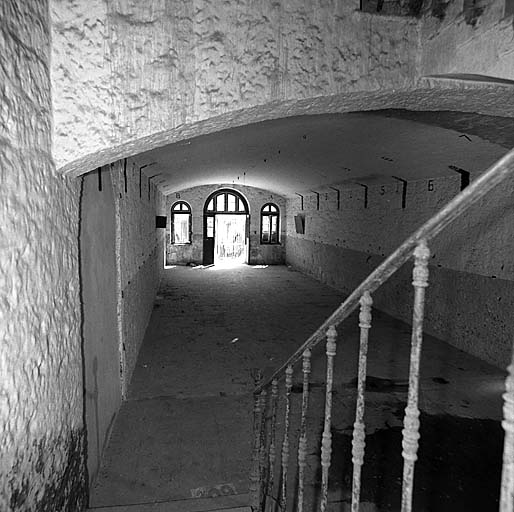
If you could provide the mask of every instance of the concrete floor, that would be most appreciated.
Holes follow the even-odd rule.
[[[91,500],[91,507],[98,511],[167,511],[246,510],[251,450],[252,399],[253,379],[258,368],[269,374],[297,348],[342,301],[342,294],[286,267],[256,267],[242,266],[230,269],[178,267],[167,269],[129,389],[129,397],[120,410]],[[500,426],[504,372],[427,335],[423,349],[420,391],[422,435],[414,498],[416,511],[467,510],[497,510],[502,437]],[[362,495],[367,510],[399,510],[401,465],[401,425],[406,398],[410,332],[409,326],[375,311],[370,340],[366,402],[367,446]],[[330,500],[333,511],[347,510],[351,477],[351,426],[353,422],[358,345],[357,319],[354,315],[339,328],[333,426],[334,452],[331,474]],[[313,356],[313,397],[309,420],[312,431],[309,447],[307,494],[312,507],[319,497],[319,442],[323,408],[324,352],[320,347]],[[298,431],[300,386],[294,386],[292,439]],[[297,372],[294,380],[299,384],[302,376]],[[294,486],[294,467],[290,484]]]

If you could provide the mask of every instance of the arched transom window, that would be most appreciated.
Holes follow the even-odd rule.
[[[279,244],[279,223],[280,215],[278,206],[272,203],[266,203],[261,210],[261,244]]]
[[[248,213],[248,208],[241,196],[228,190],[226,191],[217,192],[208,202],[205,209],[206,214],[227,213]]]
[[[183,201],[176,201],[171,208],[171,244],[186,244],[191,243],[192,224],[191,219],[192,216],[189,204]]]

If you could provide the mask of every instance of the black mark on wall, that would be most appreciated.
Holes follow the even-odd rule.
[[[156,228],[166,228],[167,221],[167,217],[165,216],[156,216]]]
[[[304,196],[300,194],[296,193],[294,194],[298,195],[301,199],[301,209],[303,212],[304,208]]]
[[[406,205],[407,189],[407,181],[401,178],[395,176],[391,176],[400,183],[402,183],[402,201],[401,205],[402,209],[405,209]]]
[[[460,188],[461,192],[463,190],[469,185],[470,181],[470,172],[469,172],[454,165],[448,165],[449,169],[453,170],[461,175],[461,184]]]
[[[124,177],[124,188],[126,194],[128,189],[127,186],[127,158],[125,158],[124,161],[123,173]]]
[[[389,15],[410,16],[418,16],[421,12],[423,4],[423,0],[360,0],[360,10],[369,13],[376,13]]]
[[[368,186],[364,184],[359,183],[357,184],[364,188],[364,208],[367,208],[368,206]]]
[[[305,216],[303,215],[296,215],[294,217],[296,233],[299,234],[305,234]]]
[[[506,17],[514,15],[514,0],[505,0],[505,4],[504,15]]]
[[[150,200],[150,196],[151,190],[150,188],[151,184],[151,180],[157,176],[158,176],[162,173],[157,173],[159,174],[155,174],[149,177],[148,178],[148,200]]]
[[[316,194],[317,203],[316,204],[316,209],[319,210],[320,204],[320,196],[319,192],[317,192],[312,190],[310,191],[314,193],[315,194]]]
[[[465,21],[468,25],[475,26],[483,13],[485,8],[484,0],[464,0],[463,5],[463,13]]]
[[[447,9],[449,5],[450,1],[451,0],[433,0],[432,2],[431,15],[442,21],[445,18]]]
[[[328,187],[331,188],[333,190],[335,190],[337,194],[337,209],[340,210],[340,190],[336,188],[332,187]]]
[[[139,169],[139,196],[141,199],[142,195],[142,169],[143,169],[149,165],[148,164],[141,166]]]

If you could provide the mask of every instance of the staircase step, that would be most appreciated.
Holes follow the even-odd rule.
[[[228,512],[251,512],[251,508],[248,505],[250,499],[248,494],[235,494],[233,495],[226,495],[210,498],[193,498],[189,499],[125,505],[87,508],[87,510],[93,512],[213,512],[217,511]]]

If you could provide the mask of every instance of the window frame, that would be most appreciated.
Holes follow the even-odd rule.
[[[239,191],[232,189],[219,189],[208,196],[205,202],[204,209],[204,215],[208,216],[220,214],[245,215],[249,215],[250,214],[248,202]],[[229,208],[229,196],[235,197],[234,208]]]
[[[269,202],[262,206],[260,213],[260,245],[280,245],[280,209],[277,204]],[[267,241],[263,239],[265,222],[268,223],[269,233],[269,240]],[[276,220],[276,240],[273,240],[272,231],[273,222],[271,221],[274,217]],[[266,207],[270,209],[270,211],[265,211]]]
[[[170,212],[170,243],[173,245],[190,245],[192,242],[192,210],[190,205],[186,201],[181,200],[174,202],[171,207]],[[175,242],[175,215],[188,215],[188,241]],[[181,207],[178,210],[177,207]]]

